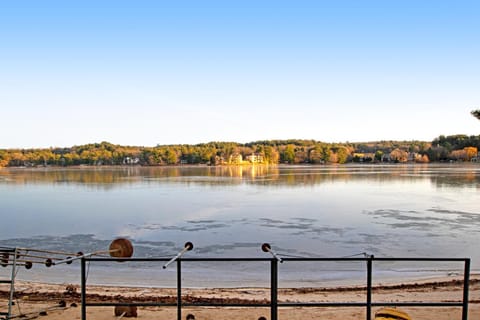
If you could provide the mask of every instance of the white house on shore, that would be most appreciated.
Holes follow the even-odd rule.
[[[250,162],[251,163],[262,163],[264,162],[264,158],[263,155],[257,153],[253,153],[250,155],[246,156],[246,160]]]
[[[137,157],[125,157],[123,160],[123,164],[126,165],[133,165],[138,164],[140,163],[140,159]]]

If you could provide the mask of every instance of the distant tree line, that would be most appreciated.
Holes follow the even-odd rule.
[[[419,162],[442,161],[469,161],[477,157],[480,146],[480,136],[452,135],[454,136],[440,136],[431,142],[415,141],[383,141],[363,143],[325,143],[313,140],[275,140],[259,141],[242,144],[234,142],[212,142],[193,145],[158,145],[154,147],[120,146],[105,142],[89,144],[67,148],[29,149],[0,149],[0,167],[50,166],[107,165],[141,165],[146,166],[196,164],[223,165],[256,163],[261,164],[301,164],[305,163],[318,164],[357,162],[382,162],[386,161],[399,162],[414,161]]]

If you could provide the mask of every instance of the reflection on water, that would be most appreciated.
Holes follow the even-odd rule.
[[[480,187],[480,169],[477,164],[455,165],[418,165],[411,165],[314,166],[221,166],[217,167],[203,166],[168,167],[94,167],[29,169],[25,168],[0,170],[0,183],[23,184],[75,184],[94,188],[99,187],[107,188],[120,187],[124,184],[134,184],[140,182],[159,182],[194,183],[210,185],[227,185],[239,183],[255,183],[261,185],[279,185],[297,187],[331,182],[361,180],[372,180],[378,182],[388,182],[393,180],[412,181],[428,178],[439,187],[445,186],[458,187]]]
[[[196,248],[188,255],[200,257],[266,257],[260,249],[261,242],[269,242],[278,253],[287,256],[318,257],[342,257],[366,253],[378,256],[447,257],[471,257],[473,268],[480,268],[480,255],[476,246],[480,237],[480,215],[479,206],[480,166],[476,164],[459,165],[314,166],[190,167],[145,167],[0,169],[0,246],[36,247],[47,249],[90,252],[105,249],[115,236],[131,237],[135,245],[135,256],[157,257],[174,255],[186,241],[192,241]],[[423,265],[386,267],[385,274],[424,271],[438,270],[452,272],[450,266],[435,267]],[[357,271],[335,265],[324,268],[324,277],[338,280],[348,274],[364,275],[362,264]],[[312,279],[319,266],[307,266],[299,276],[298,269],[283,266],[283,273],[293,278]],[[197,266],[197,272],[211,273],[213,266]],[[247,272],[250,280],[253,271],[242,265],[238,272]],[[115,265],[116,269],[132,272],[132,267]],[[105,275],[111,270],[105,265]]]

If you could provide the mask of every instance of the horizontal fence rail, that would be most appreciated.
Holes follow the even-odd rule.
[[[176,289],[177,299],[176,303],[166,303],[146,302],[130,303],[120,302],[116,303],[100,302],[87,302],[87,263],[96,262],[165,262],[172,263],[171,259],[161,258],[117,258],[83,257],[81,261],[81,306],[82,320],[87,318],[86,311],[88,307],[124,306],[155,307],[177,307],[177,320],[182,320],[182,307],[243,307],[270,308],[270,320],[278,320],[278,309],[284,307],[364,307],[366,312],[366,319],[371,320],[372,314],[372,307],[392,306],[417,307],[462,307],[462,320],[468,320],[469,283],[470,279],[470,258],[379,258],[372,256],[358,258],[279,258],[275,256],[271,258],[176,258]],[[463,284],[463,296],[461,301],[453,302],[378,302],[372,301],[373,263],[382,262],[459,262],[464,263]],[[202,302],[192,303],[182,302],[182,263],[194,263],[197,262],[270,262],[270,302],[255,304],[215,303]],[[295,302],[278,302],[278,263],[299,262],[366,262],[366,293],[365,302],[311,302],[307,303]]]

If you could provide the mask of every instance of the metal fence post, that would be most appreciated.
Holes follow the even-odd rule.
[[[462,316],[462,320],[467,320],[468,318],[468,311],[469,295],[469,291],[470,271],[470,259],[466,259],[465,261],[464,268],[464,272],[463,295]]]
[[[179,259],[177,259],[177,320],[181,320],[182,318],[182,304],[181,289],[182,285],[181,272],[181,260]]]
[[[86,320],[86,264],[85,259],[83,256],[81,259],[81,318],[82,320]]]
[[[271,308],[271,320],[277,320],[278,318],[278,263],[277,259],[272,259],[271,262],[271,300],[270,304]]]
[[[17,269],[17,258],[18,254],[17,249],[16,247],[13,252],[13,254],[14,252],[11,272],[10,287],[7,316],[6,319],[10,319],[12,315],[12,309],[13,303],[15,296],[15,280],[17,272],[16,267]],[[7,259],[7,263],[8,265],[8,261]]]
[[[367,295],[366,314],[366,318],[367,320],[371,320],[371,316],[372,298],[372,264],[374,256],[370,255],[368,258],[367,263]]]

